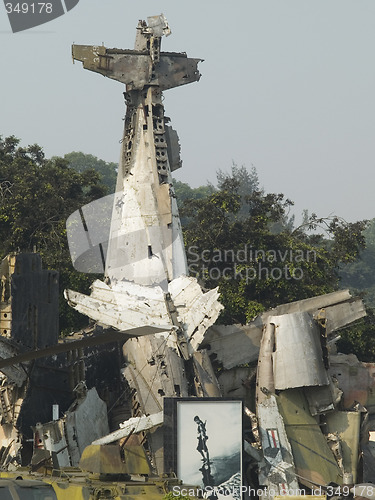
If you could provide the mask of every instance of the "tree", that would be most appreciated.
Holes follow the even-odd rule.
[[[360,252],[359,257],[355,262],[341,266],[340,270],[341,286],[349,288],[355,293],[361,293],[367,306],[375,309],[375,219],[372,219],[366,229],[363,233],[365,238],[365,248]]]
[[[260,312],[280,304],[334,291],[339,285],[339,264],[356,259],[364,243],[362,232],[366,222],[350,224],[336,217],[329,219],[318,219],[314,214],[308,218],[307,227],[293,228],[288,215],[292,202],[281,194],[265,194],[263,190],[250,189],[248,194],[243,193],[243,172],[233,169],[227,177],[220,173],[220,189],[205,198],[184,201],[181,213],[189,221],[184,230],[184,234],[190,271],[197,276],[206,288],[219,287],[224,308],[219,321],[226,323],[245,323]],[[307,229],[315,229],[320,225],[325,226],[325,236],[316,234],[309,235]],[[279,231],[274,231],[277,223]]]
[[[240,196],[248,196],[252,194],[252,192],[260,190],[258,173],[255,166],[253,164],[249,172],[245,165],[239,166],[232,160],[231,172],[229,173],[220,169],[216,172],[218,190],[227,189],[231,190],[230,186],[232,185],[236,190]]]
[[[210,185],[197,187],[198,188],[192,188],[189,184],[173,179],[173,185],[174,189],[177,199],[179,205],[182,205],[185,200],[190,199],[199,199],[204,198],[211,194],[215,191],[214,187]]]
[[[362,296],[367,310],[367,316],[354,325],[352,325],[341,332],[341,339],[338,343],[338,347],[342,353],[355,353],[362,361],[369,362],[375,360],[375,251],[375,219],[372,219],[363,233],[365,240],[365,247],[360,253],[356,261],[341,266],[339,271],[341,280],[341,287],[349,288],[353,294]]]
[[[72,266],[67,241],[65,223],[71,213],[93,200],[105,195],[108,189],[101,183],[99,173],[90,169],[80,173],[70,168],[67,161],[61,158],[45,159],[43,151],[37,144],[23,148],[19,146],[19,140],[12,136],[4,139],[0,138],[0,253],[2,257],[13,251],[37,251],[41,254],[45,267],[59,271],[61,296],[60,307],[60,325],[62,330],[68,331],[88,322],[68,306],[62,296],[63,288],[75,286],[77,290],[87,291],[93,277],[76,272]]]
[[[83,173],[87,170],[93,170],[100,174],[100,179],[103,184],[107,186],[109,194],[115,192],[118,166],[115,162],[106,162],[90,154],[85,154],[82,152],[72,152],[64,155],[64,158],[68,163],[70,167],[79,173]]]
[[[347,354],[354,353],[361,361],[368,362],[374,362],[375,358],[375,317],[373,309],[367,309],[367,316],[361,319],[360,321],[353,325],[340,331],[340,336],[341,338],[338,342],[337,347],[340,352]]]
[[[230,174],[219,172],[217,189],[211,185],[194,189],[184,183],[175,181],[175,189],[183,200],[181,212],[190,270],[208,288],[220,287],[221,299],[225,308],[219,320],[224,323],[247,322],[262,311],[283,303],[333,291],[339,287],[339,271],[345,263],[354,262],[364,245],[364,221],[350,224],[337,217],[321,220],[314,214],[306,215],[302,225],[295,229],[289,212],[292,202],[281,194],[266,194],[260,187],[255,168],[248,173],[245,168],[233,165]],[[108,187],[102,183],[102,175],[98,171],[98,163],[107,170],[108,164],[90,155],[71,153],[63,158],[45,159],[43,151],[37,144],[21,148],[18,139],[12,136],[0,140],[0,252],[3,257],[11,251],[38,251],[42,256],[45,266],[60,271],[60,290],[70,287],[86,294],[94,276],[76,272],[72,267],[66,237],[65,220],[76,210],[108,193]],[[68,307],[61,293],[60,314],[61,330],[66,331],[78,328],[88,320]],[[325,235],[308,232],[319,227],[324,227]],[[85,168],[91,161],[92,168]]]

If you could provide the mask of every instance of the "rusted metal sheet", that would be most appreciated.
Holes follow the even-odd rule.
[[[174,397],[178,396],[185,397],[189,395],[187,378],[182,357],[178,353],[177,343],[169,338],[153,336],[147,336],[128,340],[123,348],[126,365],[123,374],[132,392],[132,415],[139,418],[144,415],[157,414],[163,410],[163,400],[164,396]],[[164,464],[163,445],[163,430],[157,429],[148,432],[147,437],[150,453],[150,459],[155,469],[162,473]]]
[[[25,370],[20,366],[14,363],[14,360],[11,365],[0,367],[1,371],[7,378],[9,384],[16,384],[19,388],[24,384],[27,378],[27,374]],[[0,338],[0,364],[2,360],[11,360],[18,355],[19,351],[16,347],[9,342],[7,342],[7,339]]]
[[[0,266],[0,358],[10,358],[17,355],[21,352],[46,347],[57,343],[58,335],[58,272],[42,269],[41,257],[35,253],[25,253],[23,254],[10,254],[3,259]],[[27,374],[20,366],[4,366],[2,371],[9,379],[10,383],[14,383],[20,387],[26,380]]]
[[[147,336],[128,340],[123,348],[126,361],[126,366],[123,372],[124,376],[133,392],[133,415],[141,417],[144,415],[155,414],[162,411],[164,397],[186,397],[190,395],[189,387],[196,387],[194,395],[220,395],[217,382],[208,357],[204,352],[193,353],[194,372],[188,373],[183,359],[178,352],[177,342],[171,343],[171,339],[159,336]],[[162,473],[164,465],[163,444],[163,431],[159,429],[153,429],[146,435],[151,455],[151,460],[156,470]]]
[[[198,81],[201,75],[198,70],[198,65],[203,59],[188,58],[185,53],[166,53],[160,52],[160,39],[162,35],[151,35],[157,43],[154,43],[155,50],[151,52],[146,50],[109,49],[103,46],[73,45],[72,50],[73,60],[81,61],[85,69],[96,72],[127,85],[127,90],[142,90],[145,86],[154,85],[164,90]],[[150,35],[150,25],[143,34]],[[143,31],[143,26],[139,25],[138,29]]]
[[[146,414],[153,414],[162,411],[163,407],[163,396],[172,397],[176,396],[188,397],[188,389],[187,380],[184,371],[183,359],[179,356],[176,350],[168,346],[166,338],[159,338],[152,336],[148,336],[129,340],[124,346],[124,354],[126,362],[126,366],[124,370],[124,375],[131,388],[137,392],[137,399],[140,405],[140,411],[139,415]]]
[[[22,435],[16,428],[13,424],[2,422],[0,429],[0,467],[5,470],[10,466],[18,465],[18,461],[17,459],[21,450],[22,444]]]
[[[109,433],[109,430],[106,404],[99,397],[95,388],[93,388],[79,398],[69,409],[66,413],[65,420],[65,430],[68,442],[71,461],[73,466],[77,466],[84,449],[96,439]]]
[[[172,172],[182,167],[182,162],[180,156],[180,152],[181,148],[180,147],[179,138],[177,132],[170,126],[165,126],[166,145],[169,162],[171,172]]]
[[[21,346],[22,350],[43,348],[56,343],[59,335],[58,318],[58,272],[43,269],[40,255],[35,253],[23,253],[21,254],[10,254],[3,259],[0,268],[0,332],[1,336],[9,338]]]
[[[22,254],[10,254],[3,259],[0,266],[0,363],[2,363],[0,379],[0,412],[1,420],[0,443],[0,464],[5,467],[13,463],[19,462],[21,444],[32,437],[31,426],[36,424],[39,418],[43,421],[46,414],[50,415],[50,399],[53,393],[54,400],[68,405],[71,401],[69,384],[66,384],[67,366],[65,370],[59,366],[61,359],[55,358],[42,363],[34,362],[30,371],[30,362],[36,349],[48,349],[57,343],[59,333],[58,324],[58,272],[43,269],[40,255],[33,253]],[[61,383],[65,383],[63,395],[61,391]],[[23,365],[17,364],[19,360]]]

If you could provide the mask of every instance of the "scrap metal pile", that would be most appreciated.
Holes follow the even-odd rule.
[[[247,325],[214,325],[221,310],[218,290],[203,291],[196,278],[189,276],[171,172],[180,166],[178,138],[164,113],[162,91],[199,80],[198,63],[202,60],[188,58],[185,53],[161,52],[161,37],[171,32],[162,14],[138,23],[135,50],[109,49],[103,46],[73,46],[73,59],[82,61],[85,68],[126,84],[125,97],[127,108],[116,192],[112,198],[113,208],[108,234],[98,236],[97,220],[88,206],[73,215],[67,228],[75,267],[104,271],[105,279],[94,281],[90,297],[67,289],[66,297],[70,305],[91,318],[112,340],[126,341],[122,347],[123,363],[115,348],[106,361],[114,366],[121,365],[122,380],[109,381],[96,392],[94,379],[86,385],[89,359],[91,365],[109,349],[101,347],[94,357],[86,350],[72,360],[65,353],[58,368],[75,374],[66,398],[40,398],[38,410],[29,424],[34,427],[34,465],[52,457],[56,467],[78,464],[84,448],[91,443],[106,444],[130,438],[146,447],[155,473],[172,472],[164,469],[163,428],[163,402],[165,397],[232,397],[244,400],[246,417],[244,430],[245,470],[244,479],[252,486],[265,486],[277,494],[293,493],[304,487],[312,489],[331,484],[350,485],[363,481],[375,481],[375,457],[368,432],[375,431],[375,364],[359,362],[355,356],[336,353],[337,330],[365,316],[363,301],[354,298],[345,290],[280,306],[259,316]],[[9,464],[19,453],[19,410],[26,388],[33,387],[27,367],[1,362],[2,379],[0,412],[3,450],[12,458],[2,463]],[[20,314],[22,330],[37,339],[37,314],[32,302],[24,304],[24,312],[11,309],[17,274],[16,269],[6,269],[2,267],[0,354],[6,359],[23,351],[15,343],[15,322]],[[58,403],[65,415],[50,423],[41,409]],[[120,415],[128,417],[108,424],[105,406],[98,394]],[[58,341],[32,345],[25,350],[46,348]],[[80,340],[92,338],[92,332],[85,332]],[[79,398],[68,408],[74,399],[73,388]],[[71,344],[64,351],[75,352]],[[53,279],[47,277],[46,290]]]

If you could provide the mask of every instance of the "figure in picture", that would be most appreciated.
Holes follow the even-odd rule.
[[[207,446],[206,442],[208,438],[207,434],[206,433],[206,422],[202,423],[204,422],[198,417],[200,416],[195,416],[193,420],[197,423],[198,429],[197,428],[198,434],[198,438],[197,436],[198,442],[197,451],[202,455],[202,459],[204,463],[208,463],[209,461],[209,455]]]

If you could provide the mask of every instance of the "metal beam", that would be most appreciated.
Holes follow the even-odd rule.
[[[138,336],[164,332],[165,329],[148,326],[134,328],[123,332],[117,331],[112,329],[106,333],[94,336],[91,336],[80,340],[58,344],[41,350],[24,352],[10,358],[0,359],[0,369],[17,364],[28,361],[46,357],[61,353],[67,352],[73,350],[86,347],[100,345],[113,342],[124,342],[129,338]]]

